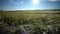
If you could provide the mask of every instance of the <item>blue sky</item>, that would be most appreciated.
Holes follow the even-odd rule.
[[[0,9],[7,10],[37,10],[40,9],[38,10],[50,9],[60,9],[60,0],[0,0]]]

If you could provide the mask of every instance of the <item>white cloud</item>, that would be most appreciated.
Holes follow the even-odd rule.
[[[9,1],[9,2],[17,5],[21,5],[25,3],[23,1],[17,2],[16,2],[12,0]]]
[[[12,1],[14,0],[10,0],[10,4],[11,3],[19,5],[19,3],[17,2]]]
[[[32,2],[34,5],[38,5],[40,0],[32,0]]]
[[[60,1],[60,0],[48,0],[51,1]]]
[[[24,2],[20,1],[22,2],[17,2],[14,4],[20,5],[24,4]]]
[[[20,4],[24,4],[23,0],[22,2],[21,0]]]

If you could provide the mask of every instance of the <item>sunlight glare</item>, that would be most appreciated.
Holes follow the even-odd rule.
[[[39,4],[39,0],[32,0],[32,2],[34,5],[38,5]]]

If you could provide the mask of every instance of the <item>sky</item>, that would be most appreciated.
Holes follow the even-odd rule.
[[[52,9],[60,9],[60,0],[0,0],[0,9],[7,10],[39,10]]]

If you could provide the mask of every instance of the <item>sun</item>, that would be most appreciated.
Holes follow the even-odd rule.
[[[32,0],[32,2],[34,5],[38,5],[39,4],[39,0]]]

